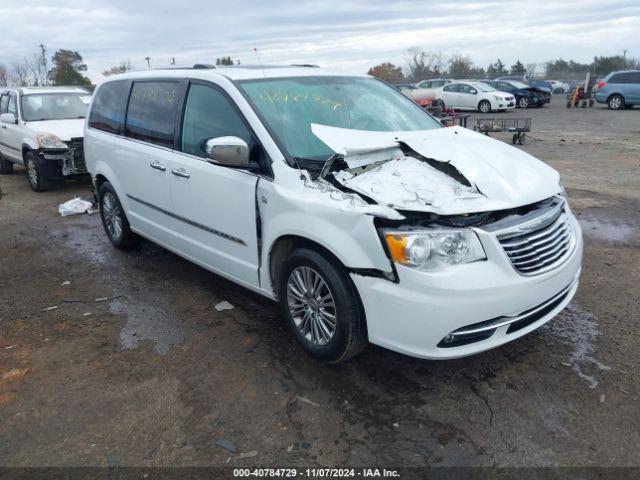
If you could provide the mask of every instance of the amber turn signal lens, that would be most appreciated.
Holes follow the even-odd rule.
[[[408,240],[406,236],[402,236],[393,234],[386,234],[385,237],[391,256],[394,261],[402,264],[406,264],[407,260],[406,249]]]

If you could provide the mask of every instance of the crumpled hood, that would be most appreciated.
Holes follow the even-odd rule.
[[[559,193],[559,174],[555,170],[528,154],[507,144],[461,127],[443,128],[417,132],[374,132],[345,129],[313,124],[312,129],[315,135],[336,152],[346,155],[350,150],[378,149],[403,144],[426,158],[450,164],[466,179],[475,193],[457,180],[448,188],[441,181],[438,188],[433,188],[428,185],[443,177],[441,172],[424,161],[420,162],[422,170],[416,170],[416,164],[411,157],[393,161],[392,166],[385,169],[375,168],[352,179],[343,177],[338,179],[344,185],[368,196],[383,205],[388,205],[400,210],[424,211],[447,215],[469,213],[513,208],[537,202]],[[447,175],[449,181],[454,178]]]
[[[35,121],[27,122],[30,127],[38,132],[53,134],[63,141],[68,141],[72,138],[82,138],[84,135],[84,127],[85,119],[66,119],[62,120],[57,120]]]

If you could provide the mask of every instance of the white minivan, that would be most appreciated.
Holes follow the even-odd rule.
[[[512,146],[460,127],[446,128],[397,90],[374,78],[339,74],[312,67],[266,67],[236,66],[131,72],[109,78],[95,92],[85,130],[85,153],[106,233],[116,248],[127,248],[142,236],[228,279],[279,302],[283,316],[302,348],[323,362],[340,362],[359,353],[369,342],[416,357],[441,359],[465,356],[502,345],[544,325],[567,305],[577,289],[581,266],[582,242],[580,227],[571,212],[557,171]]]

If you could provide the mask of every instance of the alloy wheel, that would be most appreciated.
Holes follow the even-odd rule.
[[[337,312],[333,296],[327,284],[318,272],[308,266],[298,266],[290,273],[287,283],[287,302],[290,313],[298,330],[307,340],[316,345],[327,345],[335,335],[337,324],[336,320]]]
[[[113,194],[109,192],[104,194],[102,202],[102,213],[105,226],[111,238],[116,241],[121,237],[123,228],[122,215],[121,210]]]
[[[487,102],[481,102],[480,105],[480,109],[481,113],[489,113],[491,109],[491,107],[489,103]]]
[[[35,164],[32,160],[28,160],[27,163],[27,170],[28,178],[32,186],[36,187],[38,184],[38,173]]]
[[[621,98],[616,96],[617,97],[614,97],[609,100],[609,104],[610,108],[616,110],[621,108],[622,104]]]

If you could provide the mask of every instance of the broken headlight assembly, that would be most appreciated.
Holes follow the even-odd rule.
[[[394,231],[387,230],[382,232],[389,251],[394,262],[420,270],[433,272],[443,270],[452,266],[487,259],[484,250],[476,233],[469,229],[450,230]]]
[[[67,145],[63,142],[54,134],[46,133],[41,132],[37,134],[37,142],[39,147],[43,149],[68,149]]]

